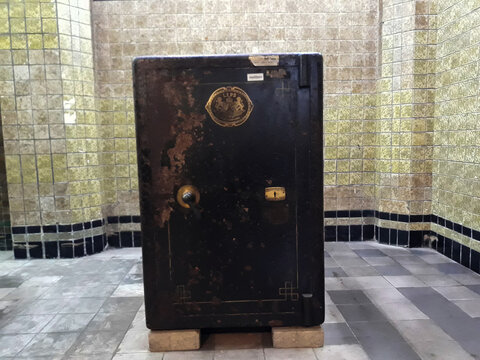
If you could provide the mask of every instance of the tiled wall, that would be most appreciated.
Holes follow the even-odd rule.
[[[94,1],[92,9],[94,30],[97,89],[100,105],[100,114],[109,151],[115,155],[114,171],[108,181],[112,185],[108,195],[108,214],[113,215],[138,215],[137,179],[132,92],[131,63],[133,57],[141,55],[253,53],[319,51],[325,54],[325,94],[326,190],[325,205],[328,210],[373,209],[374,182],[375,94],[377,64],[378,26],[378,3],[373,0],[346,1],[244,1],[236,2],[212,0],[204,1],[148,0]]]
[[[150,55],[322,51],[325,55],[327,173],[325,205],[329,210],[374,208],[374,159],[373,139],[378,40],[378,5],[376,1],[296,2],[281,0],[263,3],[259,2],[144,0],[137,1],[31,0],[12,1],[0,0],[0,95],[11,217],[17,256],[44,257],[70,256],[90,253],[101,249],[108,236],[112,245],[131,246],[138,242],[138,194],[132,90],[131,61],[136,55]]]
[[[325,179],[326,240],[331,241],[350,241],[374,239],[393,245],[420,246],[426,235],[438,236],[434,247],[463,263],[473,264],[478,254],[470,249],[480,250],[480,188],[477,177],[479,168],[478,73],[479,11],[473,1],[416,0],[300,1],[156,0],[89,1],[85,0],[0,0],[0,97],[11,219],[18,256],[46,257],[78,256],[102,250],[107,240],[114,246],[134,246],[139,244],[138,192],[132,88],[131,60],[138,55],[205,54],[319,51],[325,55],[324,81]]]
[[[72,247],[81,248],[84,253],[90,251],[83,241],[92,235],[92,230],[85,228],[73,230],[72,224],[87,223],[103,218],[101,190],[102,168],[98,153],[99,143],[95,97],[90,4],[90,0],[42,0],[2,1],[0,3],[0,99],[12,230],[16,252],[35,257],[58,257],[62,252],[62,247],[73,253]]]
[[[377,237],[379,241],[395,245],[405,244],[405,241],[398,236],[400,231],[407,234],[407,244],[418,245],[419,240],[410,241],[410,232],[429,231],[430,221],[401,221],[398,216],[416,217],[431,214],[431,172],[433,131],[435,66],[435,17],[432,13],[432,5],[430,1],[407,0],[387,0],[382,2],[381,51],[381,64],[378,85],[376,135],[375,194],[378,212],[392,213],[392,216],[378,218],[376,223],[380,229]]]
[[[437,8],[438,37],[436,71],[435,114],[433,148],[432,212],[436,216],[431,228],[443,243],[438,250],[452,257],[454,249],[470,248],[480,252],[480,120],[478,116],[479,106],[479,74],[478,70],[480,34],[480,4],[476,1],[446,1],[436,1]],[[457,258],[463,263],[469,260],[467,252]],[[472,259],[477,257],[476,264],[478,272],[478,253],[472,252]],[[448,245],[452,240],[452,246]]]

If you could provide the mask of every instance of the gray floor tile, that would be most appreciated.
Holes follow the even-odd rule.
[[[60,314],[55,316],[45,327],[42,331],[42,333],[47,333],[70,332],[79,332],[83,331],[95,314],[87,314]]]
[[[480,343],[478,340],[478,335],[476,339],[463,340],[459,340],[458,343],[464,350],[476,359],[480,359]],[[480,332],[480,329],[477,329],[477,335],[479,330]]]
[[[373,243],[343,243],[327,244],[328,252],[325,261],[328,266],[326,284],[326,299],[325,347],[313,350],[273,349],[261,342],[257,349],[251,350],[235,348],[235,344],[214,344],[210,351],[166,353],[165,360],[180,359],[255,359],[265,351],[268,359],[313,359],[330,360],[367,360],[369,354],[371,359],[417,359],[411,343],[424,360],[443,357],[468,359],[468,353],[480,355],[480,319],[478,315],[480,292],[480,278],[464,267],[429,249],[408,249],[388,247]],[[0,261],[0,279],[10,286],[0,289],[0,330],[9,333],[0,335],[0,357],[7,359],[14,356],[25,347],[24,359],[41,360],[105,360],[114,357],[118,360],[160,360],[164,355],[147,352],[147,333],[143,301],[142,273],[139,249],[116,249],[80,259],[49,261]],[[79,333],[78,338],[64,357],[60,352],[68,346],[66,338],[59,342],[58,354],[43,355],[55,335],[67,336]],[[42,332],[38,334],[23,334],[24,331]],[[30,356],[26,350],[27,346],[33,352]],[[90,318],[90,324],[80,333]],[[404,272],[408,267],[414,274]],[[354,327],[359,336],[352,334]],[[388,327],[383,329],[378,323]]]
[[[17,288],[1,299],[4,300],[28,299],[33,300],[41,297],[45,293],[50,289],[47,287],[35,287],[33,288]]]
[[[184,352],[165,352],[163,360],[213,360],[214,355],[214,351],[199,351],[197,352],[188,351]]]
[[[143,274],[143,266],[141,261],[135,263],[131,268],[128,273],[131,274]]]
[[[462,274],[469,273],[471,270],[457,263],[450,262],[448,263],[444,263],[432,264],[432,266],[440,271],[445,274]]]
[[[385,256],[383,257],[367,257],[363,259],[370,265],[374,266],[393,265],[397,264],[398,266],[398,263],[390,257]]]
[[[342,278],[325,278],[325,289],[328,290],[349,290],[349,286],[348,288],[344,283],[345,279],[348,279],[344,277]]]
[[[371,321],[367,322],[363,321],[355,322],[350,322],[349,325],[355,335],[360,341],[361,344],[364,338],[370,338],[375,339],[380,342],[393,342],[404,341],[403,337],[400,334],[396,328],[389,322],[384,317],[383,321]]]
[[[380,244],[376,247],[384,253],[391,257],[406,256],[411,256],[409,249],[401,247],[394,247],[387,245]]]
[[[76,340],[79,334],[77,333],[70,333],[66,334],[40,334],[36,335],[33,339],[24,349],[20,354],[20,356],[25,357],[50,356],[55,355],[64,355],[68,350],[72,346]]]
[[[10,301],[4,301],[0,300],[0,313],[1,315],[2,311],[15,304],[17,302],[12,300]]]
[[[4,276],[0,277],[0,288],[16,288],[20,286],[26,279],[26,278],[19,276],[12,276],[6,275],[8,276]]]
[[[364,290],[364,293],[369,297],[372,302],[377,303],[384,303],[404,301],[406,299],[404,295],[399,292],[396,288],[390,287],[392,288],[388,288],[372,289]]]
[[[329,324],[325,324],[322,326],[324,330],[325,338],[325,346],[332,345],[338,345],[355,344],[359,343],[357,339],[350,328],[346,323],[333,323]]]
[[[329,257],[330,258],[325,258],[324,261],[324,265],[326,268],[329,267],[339,267],[339,266],[335,261],[333,258]]]
[[[143,284],[143,276],[140,274],[132,274],[128,273],[121,281],[121,284]]]
[[[125,336],[121,342],[118,349],[118,353],[135,353],[148,352],[149,350],[148,338],[149,330],[146,329],[142,331],[134,330],[128,330]]]
[[[346,272],[340,267],[326,267],[325,270],[325,277],[344,277],[348,276]]]
[[[353,250],[364,249],[373,249],[376,247],[377,243],[378,242],[371,240],[373,241],[368,240],[370,241],[352,242],[347,243],[348,247]]]
[[[102,312],[106,312],[110,313],[117,312],[137,312],[143,303],[143,297],[125,297],[127,298],[119,297],[113,297],[107,299],[102,306],[99,311]]]
[[[437,252],[433,249],[429,248],[412,248],[410,249],[409,249],[411,253],[416,255],[419,256],[424,256],[434,254]]]
[[[145,311],[138,311],[135,316],[132,322],[131,327],[130,329],[137,330],[146,330],[146,322]]]
[[[314,349],[316,355],[318,360],[370,360],[369,358],[361,346],[356,344],[351,345],[327,345],[322,348],[318,348]]]
[[[345,322],[345,320],[338,309],[335,305],[325,305],[325,323],[340,323]]]
[[[411,275],[411,273],[404,267],[398,264],[394,265],[389,265],[375,266],[375,268],[380,275],[385,276],[394,276],[407,275]]]
[[[407,320],[393,321],[393,323],[396,328],[405,339],[411,343],[421,341],[437,341],[439,342],[450,341],[453,339],[447,334],[437,325],[430,319],[420,320]]]
[[[103,297],[107,297],[111,295],[115,289],[117,285],[109,284],[102,284],[86,286],[69,286],[65,285],[52,287],[42,295],[42,299],[69,298],[80,298]]]
[[[380,275],[374,267],[370,266],[344,266],[343,268],[345,272],[348,276],[354,277],[365,276],[378,276]]]
[[[380,276],[367,276],[363,277],[356,277],[342,278],[342,282],[346,289],[351,290],[363,290],[381,288],[391,288],[392,286],[384,277]]]
[[[480,295],[480,285],[467,285],[466,287]]]
[[[127,331],[131,323],[134,318],[136,313],[132,312],[126,312],[106,313],[99,312],[95,316],[91,321],[88,326],[86,330],[89,331]]]
[[[422,260],[429,264],[433,264],[450,263],[453,261],[449,259],[449,258],[443,255],[439,254],[429,254],[425,255],[422,255],[420,256]]]
[[[87,355],[67,355],[62,358],[62,360],[111,360],[113,356],[113,354],[89,354]],[[139,360],[139,358],[132,356],[131,356],[129,360]],[[151,358],[154,359],[159,359],[161,360],[161,358]],[[128,355],[132,355],[134,354],[130,354]]]
[[[4,298],[6,296],[14,290],[15,288],[11,287],[13,288],[0,288],[0,299]]]
[[[480,299],[476,299],[472,300],[456,300],[452,302],[456,305],[471,317],[480,317]]]
[[[459,274],[450,274],[449,276],[458,282],[463,285],[480,285],[480,275],[474,273],[469,270],[470,271],[469,273]]]
[[[403,264],[403,265],[411,274],[418,275],[439,275],[443,274],[441,271],[431,266],[430,264],[423,263],[421,264]]]
[[[214,356],[214,360],[264,360],[265,358],[263,349],[242,349],[238,350],[221,350],[215,351]]]
[[[52,319],[55,315],[24,315],[22,316],[16,316],[10,319],[7,324],[0,329],[0,334],[26,334],[37,333],[41,331]]]
[[[375,305],[371,304],[362,304],[360,305],[339,305],[337,306],[339,310],[347,322],[364,321],[386,321],[385,316],[379,311]]]
[[[433,289],[435,290],[446,298],[450,300],[459,300],[476,299],[480,299],[480,295],[476,293],[468,288],[464,286],[451,286],[449,287],[434,287]]]
[[[429,318],[406,298],[403,302],[376,303],[377,305],[390,320],[406,320],[425,319]]]
[[[366,261],[361,258],[357,256],[336,256],[338,257],[334,257],[335,262],[339,265],[343,267],[344,266],[369,266],[369,265]]]
[[[117,353],[113,358],[113,360],[163,360],[165,354],[161,353],[131,353],[127,354],[123,353]]]
[[[431,288],[404,288],[399,290],[408,298],[423,312],[427,315],[445,332],[456,341],[463,341],[478,340],[478,333],[480,333],[480,321],[473,319],[466,314],[458,307]]]
[[[113,354],[122,340],[125,334],[124,331],[102,331],[98,332],[85,332],[81,334],[74,345],[70,351],[71,355],[79,355],[102,354]]]
[[[102,306],[105,302],[107,298],[69,298],[64,300],[65,302],[63,306],[58,313],[96,313]]]
[[[394,342],[386,341],[379,341],[373,338],[364,338],[360,342],[365,351],[371,360],[384,360],[388,359],[403,360],[421,360],[418,354],[414,351],[410,345],[403,341]]]
[[[64,306],[66,300],[62,299],[50,299],[48,300],[39,299],[35,300],[31,300],[24,302],[17,312],[18,315],[37,315],[54,314],[58,313],[60,309]]]
[[[286,349],[266,348],[264,351],[266,360],[317,360],[313,349]]]
[[[410,255],[410,254],[406,256],[393,256],[392,258],[400,264],[403,265],[410,265],[415,264],[417,265],[426,264],[421,258],[415,255]]]
[[[62,278],[61,276],[34,276],[23,282],[20,287],[22,288],[25,287],[48,287],[52,286]]]
[[[416,275],[416,277],[427,285],[432,287],[449,286],[456,286],[460,285],[459,283],[449,276],[443,274],[441,275]]]
[[[362,257],[379,257],[386,256],[386,254],[380,250],[376,249],[359,249],[353,251],[358,255]]]
[[[120,285],[117,287],[112,295],[112,297],[141,297],[144,295],[143,290],[143,286],[142,282],[137,284],[126,284]]]
[[[21,354],[16,357],[13,359],[20,360],[63,360],[65,359],[64,355],[59,354],[55,355],[54,354],[43,356],[31,356],[27,355],[23,356]]]
[[[56,286],[82,286],[91,285],[92,281],[92,276],[91,274],[85,275],[81,275],[71,274],[68,276],[63,276],[56,284]],[[96,280],[99,281],[103,280],[103,277]]]
[[[333,290],[327,291],[334,304],[338,305],[353,304],[366,304],[371,303],[370,299],[365,295],[363,291],[359,290],[342,290],[338,291]]]
[[[463,349],[459,344],[454,341],[418,341],[418,338],[417,341],[412,343],[412,346],[420,356],[422,360],[435,360],[439,359],[458,360],[473,360],[474,358]]]
[[[324,296],[325,301],[325,305],[333,305],[333,302],[328,294],[329,293],[325,291]]]
[[[32,334],[17,334],[13,335],[0,335],[0,358],[14,356],[22,350],[32,339],[36,335]]]
[[[404,275],[402,276],[385,276],[385,279],[395,287],[397,288],[410,287],[424,287],[427,285],[417,278],[411,275]]]

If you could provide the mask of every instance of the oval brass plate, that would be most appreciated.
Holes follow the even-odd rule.
[[[223,127],[233,127],[242,125],[249,117],[253,109],[253,104],[248,95],[245,91],[238,87],[232,86],[222,87],[214,91],[211,95],[205,107],[210,116],[214,122]]]

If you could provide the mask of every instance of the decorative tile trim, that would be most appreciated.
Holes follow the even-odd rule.
[[[382,212],[374,210],[340,210],[338,211],[326,211],[324,215],[325,217],[325,241],[349,241],[376,240],[381,243],[396,246],[418,247],[422,245],[423,237],[429,233],[431,215],[408,215]]]
[[[12,237],[10,233],[3,233],[5,234],[0,234],[0,251],[5,251],[12,250],[13,248],[13,244]]]
[[[20,226],[12,227],[12,235],[14,255],[16,259],[37,258],[74,258],[101,252],[109,246],[116,247],[141,247],[140,217],[136,215],[127,215],[125,216],[114,216],[82,223],[38,226]]]
[[[373,217],[379,219],[396,221],[401,222],[408,223],[431,222],[431,215],[409,215],[392,213],[382,212],[374,210],[341,210],[337,211],[325,211],[324,216],[326,218],[342,218]]]
[[[466,267],[476,272],[476,273],[480,273],[480,252],[473,248],[465,244],[456,241],[448,237],[432,232],[431,235],[436,238],[431,244],[432,248],[456,262],[461,264]]]

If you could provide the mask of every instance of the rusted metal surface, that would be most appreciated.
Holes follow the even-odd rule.
[[[322,113],[322,60],[319,54],[271,55],[263,60],[257,55],[253,61],[246,56],[139,58],[134,61],[134,79],[142,229],[146,312],[147,326],[154,330],[195,328],[318,325],[324,320],[323,282]],[[286,194],[277,201],[269,201],[265,196],[265,188],[283,188]]]

